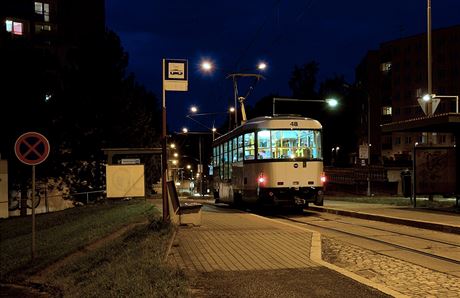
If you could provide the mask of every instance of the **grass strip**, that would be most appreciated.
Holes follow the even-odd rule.
[[[131,230],[124,236],[95,251],[90,252],[84,256],[73,261],[50,276],[49,283],[53,288],[59,288],[62,297],[184,297],[189,296],[187,292],[188,287],[187,278],[183,272],[175,268],[169,267],[162,262],[169,241],[173,231],[170,225],[163,225],[158,219],[149,225],[139,226]]]
[[[152,204],[143,200],[132,200],[128,201],[112,202],[108,201],[102,204],[68,209],[59,212],[36,215],[36,258],[31,262],[31,217],[19,217],[0,220],[0,259],[2,263],[0,270],[0,282],[12,282],[21,280],[55,262],[61,258],[81,248],[94,241],[107,235],[128,224],[145,220],[155,212],[158,212]]]

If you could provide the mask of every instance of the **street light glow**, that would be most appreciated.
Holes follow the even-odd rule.
[[[331,107],[336,107],[338,104],[338,100],[333,98],[330,98],[325,100],[327,104]]]
[[[188,133],[188,129],[185,127],[183,128],[182,129],[183,134],[184,133]]]
[[[213,66],[211,62],[206,60],[201,63],[201,67],[204,71],[208,72],[212,70]]]
[[[431,100],[433,96],[429,94],[426,94],[422,97],[423,101],[427,102]]]
[[[212,129],[212,132],[216,132],[217,130],[214,126]]]
[[[192,113],[196,113],[198,110],[198,108],[196,106],[192,106],[190,109],[190,110]]]
[[[176,146],[173,142],[171,145],[170,143],[170,147],[174,149]]]
[[[178,153],[176,151],[174,154],[174,157],[178,158],[176,157],[178,157]]]
[[[235,108],[234,107],[230,107],[229,110],[232,114],[235,110]]]
[[[265,70],[267,68],[267,64],[264,62],[260,62],[257,67],[259,70]]]

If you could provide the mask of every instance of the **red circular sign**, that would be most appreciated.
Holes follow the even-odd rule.
[[[14,149],[16,155],[19,160],[25,164],[30,165],[36,165],[42,163],[49,156],[50,146],[48,140],[42,134],[35,132],[27,132],[20,136],[16,141]]]

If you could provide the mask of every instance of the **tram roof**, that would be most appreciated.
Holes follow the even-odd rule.
[[[276,115],[274,116],[264,116],[253,118],[229,132],[217,138],[214,142],[219,142],[227,140],[229,138],[247,131],[253,131],[259,129],[321,129],[322,127],[321,123],[317,120],[311,118],[303,117],[295,115]],[[297,122],[297,126],[293,126],[291,122]]]

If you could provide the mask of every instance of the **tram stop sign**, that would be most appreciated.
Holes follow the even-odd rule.
[[[14,148],[15,153],[17,157],[21,162],[25,164],[34,166],[39,164],[46,160],[49,154],[50,148],[49,142],[42,134],[35,132],[28,132],[23,134],[16,140]]]

